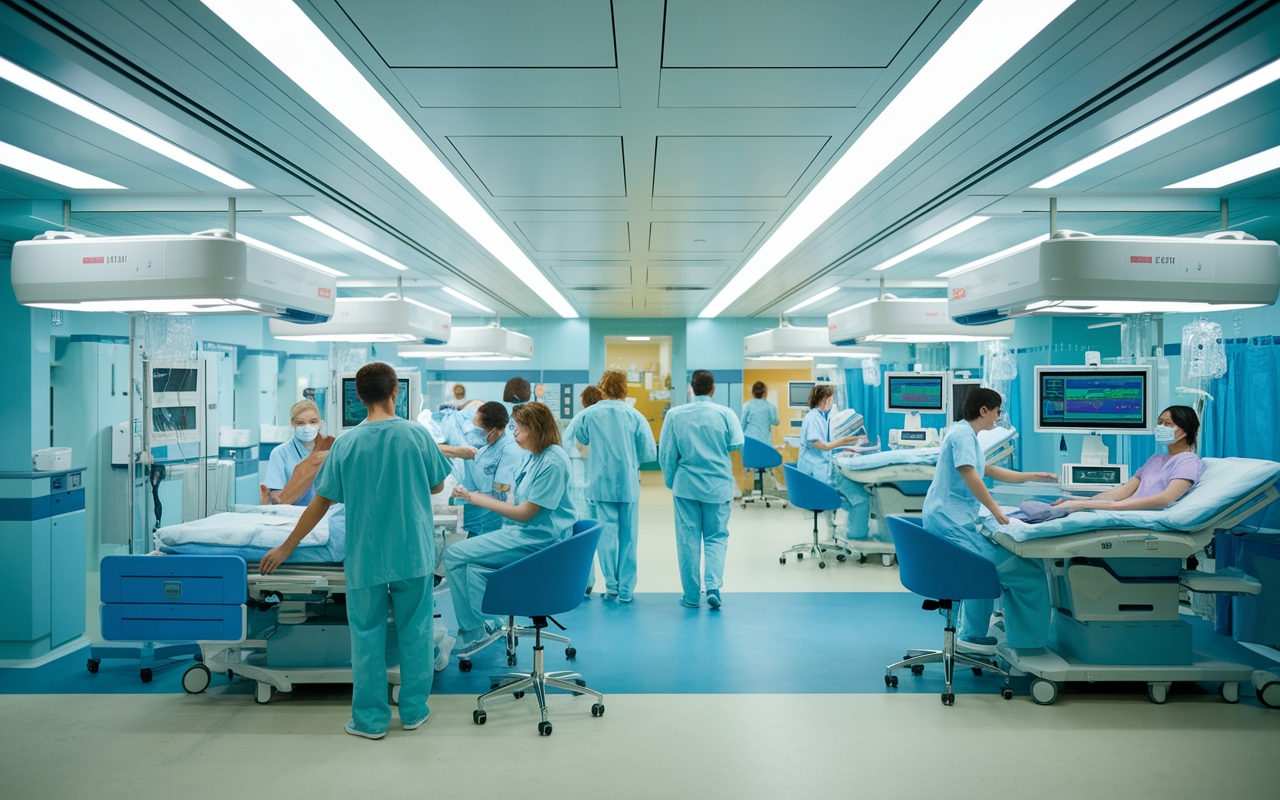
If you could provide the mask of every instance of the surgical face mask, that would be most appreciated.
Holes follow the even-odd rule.
[[[300,442],[311,442],[317,437],[320,425],[302,425],[294,428],[294,435]]]
[[[1173,443],[1177,438],[1175,428],[1158,424],[1155,431],[1155,439],[1156,443],[1165,445]]]
[[[470,445],[479,448],[488,444],[486,432],[482,429],[473,425],[464,435],[466,442]]]

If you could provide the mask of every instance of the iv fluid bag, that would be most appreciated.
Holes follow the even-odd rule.
[[[1222,329],[1219,324],[1203,319],[1198,319],[1184,326],[1182,340],[1182,378],[1184,382],[1222,377],[1228,371]]]

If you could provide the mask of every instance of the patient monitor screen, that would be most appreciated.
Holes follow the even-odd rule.
[[[812,381],[793,381],[788,383],[788,408],[808,408],[810,394],[816,383]]]
[[[343,428],[351,428],[357,426],[366,419],[368,411],[357,395],[355,378],[344,378],[342,394],[342,422]],[[398,379],[399,389],[395,407],[395,414],[404,419],[409,420],[409,407],[410,381],[407,377]]]
[[[980,386],[980,381],[959,380],[951,383],[952,390],[951,409],[950,417],[953,422],[962,420],[964,416],[964,406],[971,392]]]
[[[886,375],[887,385],[888,400],[887,405],[892,411],[916,411],[926,413],[943,413],[946,409],[944,393],[945,386],[944,376],[936,376]]]
[[[1039,387],[1039,411],[1038,428],[1110,430],[1117,431],[1147,429],[1149,411],[1146,406],[1148,371],[1112,371],[1062,370],[1058,371],[1038,371]]]

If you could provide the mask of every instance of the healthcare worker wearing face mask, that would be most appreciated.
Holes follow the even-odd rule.
[[[1009,523],[983,483],[984,476],[1007,482],[1056,481],[1059,477],[1052,473],[1026,473],[986,465],[976,432],[993,429],[1000,413],[1001,395],[990,388],[980,387],[968,394],[963,411],[964,420],[955,423],[945,434],[933,479],[923,505],[922,522],[926,530],[994,562],[1002,590],[1007,641],[1020,655],[1034,655],[1047,646],[1050,626],[1050,602],[1043,562],[1018,556],[988,538],[980,507],[986,506],[1000,526]],[[987,636],[994,600],[968,600],[961,602],[961,624],[957,646],[974,652],[993,653],[998,640]]]
[[[350,734],[377,740],[385,735],[391,719],[387,688],[387,626],[389,613],[394,613],[402,679],[398,710],[403,729],[412,730],[426,722],[435,657],[432,581],[435,564],[434,522],[430,494],[440,492],[451,469],[425,427],[396,416],[395,407],[400,388],[395,370],[387,364],[374,362],[356,372],[356,395],[369,411],[366,419],[335,442],[316,482],[316,494],[285,543],[263,555],[258,568],[267,575],[287,559],[334,503],[345,503],[347,523],[344,568],[347,614],[351,634],[352,716],[344,728]]]
[[[699,608],[704,587],[708,604],[714,610],[722,606],[720,593],[729,533],[727,528],[734,491],[734,479],[730,451],[740,449],[745,441],[738,419],[726,408],[711,401],[715,390],[714,376],[708,370],[697,370],[692,376],[693,401],[672,409],[666,414],[661,432],[659,458],[665,484],[673,491],[678,560],[683,590],[682,606]]]
[[[308,505],[315,494],[313,484],[334,442],[334,437],[321,435],[322,425],[317,405],[308,399],[293,405],[290,412],[290,421],[294,433],[287,442],[280,443],[271,452],[263,486],[266,490],[263,504]]]
[[[468,491],[499,500],[505,501],[515,483],[518,471],[524,460],[524,453],[515,442],[513,434],[508,430],[509,420],[507,412],[501,403],[490,401],[477,408],[465,437],[467,444],[475,450],[473,455],[463,457],[463,479],[459,484]],[[463,528],[468,534],[468,538],[498,530],[506,520],[497,512],[469,503],[463,514]]]
[[[835,387],[827,383],[817,383],[810,392],[809,409],[802,422],[800,454],[796,464],[799,470],[833,487],[839,495],[845,519],[842,524],[837,523],[837,533],[849,539],[865,539],[869,537],[870,497],[866,490],[843,475],[835,465],[832,451],[840,447],[850,445],[867,438],[863,435],[830,439],[830,415],[834,402]]]
[[[591,448],[587,466],[588,487],[586,493],[598,518],[604,525],[597,554],[606,585],[604,600],[631,603],[637,579],[636,560],[639,512],[639,465],[656,459],[657,448],[649,421],[637,410],[625,402],[627,395],[626,373],[611,369],[605,373],[599,384],[605,399],[582,412],[575,428],[575,437],[578,442]]]
[[[1155,432],[1155,441],[1166,448],[1166,452],[1153,454],[1127,483],[1087,500],[1057,501],[1073,511],[1103,509],[1110,511],[1164,509],[1178,500],[1199,480],[1205,466],[1195,451],[1200,422],[1194,410],[1188,406],[1179,405],[1166,408],[1159,417]]]
[[[561,447],[559,427],[550,409],[542,403],[527,403],[517,407],[514,413],[516,444],[529,454],[516,478],[510,500],[500,500],[459,486],[454,489],[453,497],[500,515],[505,520],[499,530],[469,539],[446,549],[443,558],[458,626],[457,654],[464,658],[476,650],[494,628],[494,618],[486,616],[481,609],[489,573],[541,550],[570,535],[577,518],[569,489],[569,457]]]

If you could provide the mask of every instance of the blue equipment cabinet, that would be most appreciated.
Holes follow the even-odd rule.
[[[143,641],[143,648],[92,647],[88,664],[89,672],[96,672],[101,658],[141,656],[141,677],[144,682],[150,682],[154,659],[194,653],[199,661],[200,645],[192,643],[156,647],[154,642],[194,640],[236,642],[244,639],[247,608],[247,565],[240,556],[174,556],[122,555],[104,557],[101,566],[102,635],[106,641]]]

